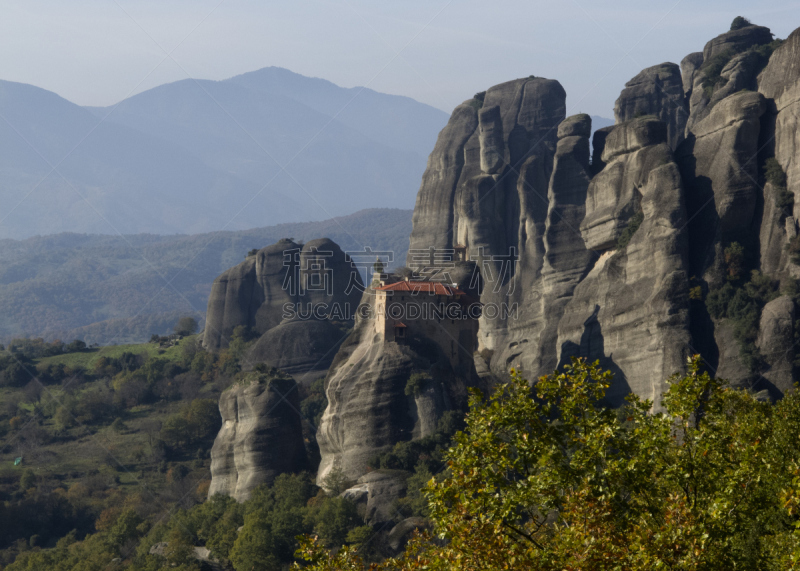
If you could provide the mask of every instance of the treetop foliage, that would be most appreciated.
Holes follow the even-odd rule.
[[[689,360],[687,374],[671,376],[657,412],[651,402],[630,394],[624,407],[616,411],[599,405],[611,381],[611,373],[578,359],[562,371],[540,378],[532,387],[517,371],[488,398],[474,392],[464,431],[456,435],[454,444],[446,454],[448,470],[428,482],[426,493],[435,534],[418,534],[401,557],[373,567],[390,570],[523,570],[787,569],[800,560],[800,451],[795,444],[800,436],[800,399],[793,393],[774,405],[758,401],[746,391],[732,389],[702,370],[699,356]],[[331,556],[308,538],[298,552],[315,570],[362,569],[357,550],[348,547]]]
[[[730,27],[730,31],[741,29],[745,27],[751,26],[752,24],[750,20],[742,16],[736,16],[732,22]]]

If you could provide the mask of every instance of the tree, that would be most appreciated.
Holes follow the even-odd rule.
[[[411,279],[414,275],[414,270],[406,266],[400,266],[394,270],[394,274],[404,279]]]
[[[192,317],[188,316],[184,316],[179,319],[178,322],[174,328],[175,333],[179,335],[185,336],[192,335],[197,332],[198,324],[196,320]]]
[[[728,276],[728,280],[732,281],[736,281],[740,279],[744,270],[745,256],[744,248],[737,242],[732,242],[724,251],[724,257],[727,269]]]
[[[377,257],[375,262],[373,265],[373,272],[377,274],[379,274],[383,273],[385,269],[385,265],[384,264],[379,257]]]
[[[161,429],[161,436],[167,445],[178,448],[185,448],[191,445],[207,441],[214,437],[220,428],[221,421],[217,403],[211,399],[197,399],[182,407],[178,413],[172,415],[165,420]]]
[[[65,352],[70,353],[83,351],[88,347],[84,341],[76,339],[65,346],[64,349]]]
[[[139,527],[143,521],[133,508],[126,508],[120,513],[114,522],[109,528],[107,532],[106,539],[108,546],[116,552],[124,554],[126,546],[139,538],[140,534]]]
[[[13,361],[10,365],[5,368],[0,379],[0,385],[15,387],[22,387],[32,379],[33,375],[23,364],[17,361]]]
[[[690,360],[687,374],[672,376],[661,402],[662,412],[653,412],[652,403],[631,395],[619,411],[600,406],[612,374],[582,360],[575,360],[562,371],[541,378],[532,386],[516,372],[487,399],[475,392],[471,397],[466,429],[455,436],[455,444],[446,454],[448,471],[428,483],[426,494],[435,532],[444,544],[422,535],[411,541],[403,558],[384,562],[382,569],[548,570],[755,569],[791,568],[793,556],[800,560],[800,458],[800,399],[795,392],[774,405],[756,400],[751,393],[733,389],[702,371],[699,356]],[[305,540],[301,555],[314,563],[310,569],[347,569],[358,563],[350,551],[339,555],[341,567],[330,567],[335,557],[322,555],[320,544]]]
[[[35,473],[30,469],[26,469],[22,474],[20,478],[20,489],[25,491],[36,486],[36,481],[37,481]]]

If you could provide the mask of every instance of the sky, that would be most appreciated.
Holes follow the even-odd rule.
[[[688,53],[701,50],[705,42],[728,29],[732,18],[741,14],[783,38],[800,25],[800,1],[678,0],[546,0],[281,0],[33,0],[4,0],[0,28],[0,79],[32,84],[53,91],[79,105],[106,106],[161,84],[188,78],[221,79],[268,66],[279,66],[307,76],[322,77],[344,87],[365,86],[377,91],[408,96],[448,112],[458,103],[491,86],[507,80],[532,75],[560,80],[567,92],[567,114],[582,112],[613,118],[613,104],[625,82],[646,67],[666,61],[679,62]]]

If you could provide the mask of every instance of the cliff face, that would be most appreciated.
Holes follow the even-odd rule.
[[[305,245],[295,268],[283,265],[283,250],[301,247],[288,241],[267,248],[217,279],[209,306],[206,347],[224,347],[224,332],[246,324],[262,335],[251,351],[251,359],[277,364],[292,373],[329,368],[325,383],[328,402],[317,433],[321,456],[319,483],[335,468],[354,481],[365,475],[369,460],[400,442],[432,434],[445,411],[464,409],[468,388],[501,377],[513,366],[533,380],[578,356],[596,360],[615,373],[607,404],[619,405],[630,391],[652,400],[657,409],[668,375],[682,370],[689,354],[701,353],[710,369],[721,377],[776,398],[794,387],[800,275],[798,226],[800,181],[800,30],[778,46],[767,28],[751,26],[718,36],[677,64],[665,63],[644,70],[626,84],[615,105],[616,125],[594,132],[590,157],[591,119],[584,114],[565,117],[565,92],[556,81],[533,77],[502,83],[459,105],[440,134],[423,177],[414,213],[408,265],[430,269],[420,251],[441,250],[443,260],[464,254],[473,262],[445,265],[460,288],[472,289],[472,263],[480,271],[482,312],[473,356],[453,362],[432,321],[409,339],[385,336],[406,326],[387,321],[377,327],[375,291],[368,290],[361,298],[353,333],[340,345],[330,315],[309,323],[278,318],[279,307],[301,301],[281,287],[290,271],[303,272],[305,260],[315,256]],[[214,451],[212,489],[244,497],[254,481],[265,481],[278,471],[298,469],[304,458],[288,450],[302,450],[298,423],[278,405],[268,384],[255,384],[228,390],[220,403],[225,422]],[[325,261],[350,275],[349,261],[332,245],[335,255]],[[347,491],[371,497],[380,475]],[[356,306],[342,281],[336,283],[332,298]],[[425,383],[411,387],[414,375],[425,375]],[[392,479],[392,491],[405,484]]]
[[[212,479],[209,491],[209,497],[219,493],[232,496],[239,501],[247,500],[254,488],[261,484],[272,482],[277,475],[286,472],[298,472],[308,468],[302,432],[298,393],[295,381],[287,375],[274,370],[268,374],[255,372],[250,373],[221,395],[219,407],[223,423],[211,451],[211,471]]]
[[[686,213],[683,184],[670,149],[666,125],[658,120],[636,119],[617,126],[607,138],[603,154],[606,167],[591,180],[581,232],[585,243],[596,254],[592,268],[576,287],[558,324],[559,363],[564,363],[570,356],[584,356],[614,371],[614,382],[607,395],[610,404],[619,405],[629,390],[657,402],[663,380],[683,366],[690,345]],[[625,246],[619,243],[627,229],[638,222],[639,226]]]
[[[332,314],[333,306],[344,307],[350,303],[351,310],[357,306],[361,291],[357,288],[349,288],[351,276],[359,287],[363,287],[356,268],[342,250],[331,240],[323,238],[300,245],[287,238],[262,249],[238,265],[226,271],[214,281],[209,299],[203,345],[211,351],[226,347],[234,328],[241,325],[261,334],[278,325],[285,319],[286,304],[304,310],[310,305],[322,308],[314,317],[321,318],[343,319]]]
[[[407,328],[416,333],[403,340],[391,341],[383,338],[376,326],[378,311],[375,290],[369,290],[363,295],[354,331],[342,345],[329,372],[325,382],[328,404],[318,427],[317,436],[321,457],[317,480],[321,485],[332,469],[341,469],[347,478],[354,481],[366,473],[368,462],[397,443],[434,434],[441,416],[449,410],[465,410],[468,388],[479,383],[470,354],[463,354],[467,339],[452,339],[454,350],[461,353],[461,365],[454,365],[450,354],[445,354],[438,341],[425,334],[425,328]],[[413,375],[423,376],[425,380],[409,391],[409,381]],[[453,272],[453,280],[468,280],[471,272]],[[428,294],[421,294],[419,299],[424,303]]]
[[[363,288],[357,269],[346,255],[333,241],[323,238],[301,245],[287,239],[262,249],[241,263],[222,274],[214,281],[209,299],[203,343],[206,348],[213,351],[227,346],[234,328],[244,325],[261,337],[247,356],[251,364],[265,363],[304,378],[324,375],[345,335],[332,321],[350,323]]]
[[[225,348],[235,327],[244,326],[260,335],[244,357],[244,369],[254,368],[221,395],[219,405],[223,424],[212,449],[212,479],[209,494],[223,493],[241,501],[247,499],[255,486],[270,482],[281,473],[308,469],[301,422],[297,383],[309,383],[325,375],[347,333],[346,323],[352,319],[363,287],[356,268],[336,244],[326,238],[300,245],[287,239],[262,249],[215,280],[209,301],[204,341],[207,350]],[[280,369],[264,373],[264,365]]]
[[[430,157],[416,203],[410,249],[465,247],[471,259],[479,261],[486,284],[480,300],[485,304],[508,304],[511,316],[490,317],[485,310],[479,326],[480,352],[494,373],[501,375],[510,367],[521,367],[532,379],[574,356],[597,358],[617,374],[608,400],[618,404],[629,390],[658,402],[666,376],[681,370],[688,354],[701,351],[712,368],[730,373],[731,381],[768,389],[774,397],[791,388],[795,301],[790,295],[774,299],[800,275],[785,247],[797,233],[798,200],[790,203],[800,189],[799,135],[800,75],[800,32],[795,32],[779,47],[766,27],[751,26],[719,35],[678,64],[664,63],[644,70],[625,85],[615,106],[616,126],[595,132],[592,161],[589,156],[590,117],[564,117],[564,92],[556,81],[527,78],[504,83],[457,107]],[[717,299],[751,299],[757,320],[747,332],[735,304],[712,307]],[[785,185],[766,173],[767,160],[774,158],[786,174]],[[758,295],[746,287],[751,270],[759,270],[753,282],[766,284]],[[513,270],[504,272],[499,260],[513,252]]]

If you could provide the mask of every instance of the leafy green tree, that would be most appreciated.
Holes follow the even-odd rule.
[[[24,491],[36,486],[36,481],[37,479],[35,473],[29,468],[24,470],[20,478],[20,489]]]
[[[21,387],[28,383],[32,378],[32,373],[21,363],[17,361],[13,361],[5,368],[0,377],[0,384],[12,387]]]
[[[727,269],[727,279],[730,281],[738,281],[742,276],[745,260],[745,252],[743,246],[737,242],[733,242],[724,249],[724,257]]]
[[[169,446],[183,448],[209,440],[215,436],[221,424],[221,420],[217,403],[210,399],[196,399],[190,403],[184,406],[181,411],[169,417],[165,420],[161,430],[161,437]]]
[[[361,520],[358,516],[355,504],[344,498],[338,496],[325,498],[317,512],[311,514],[314,533],[318,535],[322,543],[330,547],[341,545],[345,543],[349,530],[361,524]]]
[[[532,386],[516,372],[487,399],[473,393],[465,431],[455,435],[455,445],[447,452],[448,472],[428,483],[427,496],[435,531],[443,543],[421,535],[411,542],[404,557],[384,563],[380,569],[429,570],[655,570],[790,569],[800,558],[800,451],[800,397],[795,392],[774,405],[756,400],[751,393],[733,389],[702,371],[698,356],[689,361],[688,374],[671,376],[658,413],[651,402],[629,395],[626,405],[617,411],[600,406],[612,374],[577,359],[562,371],[541,378]],[[300,552],[314,570],[359,568],[360,558],[352,550],[326,556],[320,541],[305,540]]]
[[[119,515],[115,523],[109,529],[106,536],[106,540],[110,548],[119,553],[126,545],[139,538],[140,534],[139,526],[144,522],[134,509],[130,508],[125,508]]]
[[[280,569],[280,560],[275,553],[276,549],[275,540],[269,520],[264,514],[254,514],[246,519],[243,527],[236,540],[230,553],[230,559],[237,571],[261,569]]]
[[[198,327],[198,323],[193,317],[189,316],[185,316],[180,318],[174,328],[176,334],[185,336],[192,335],[197,332]]]

